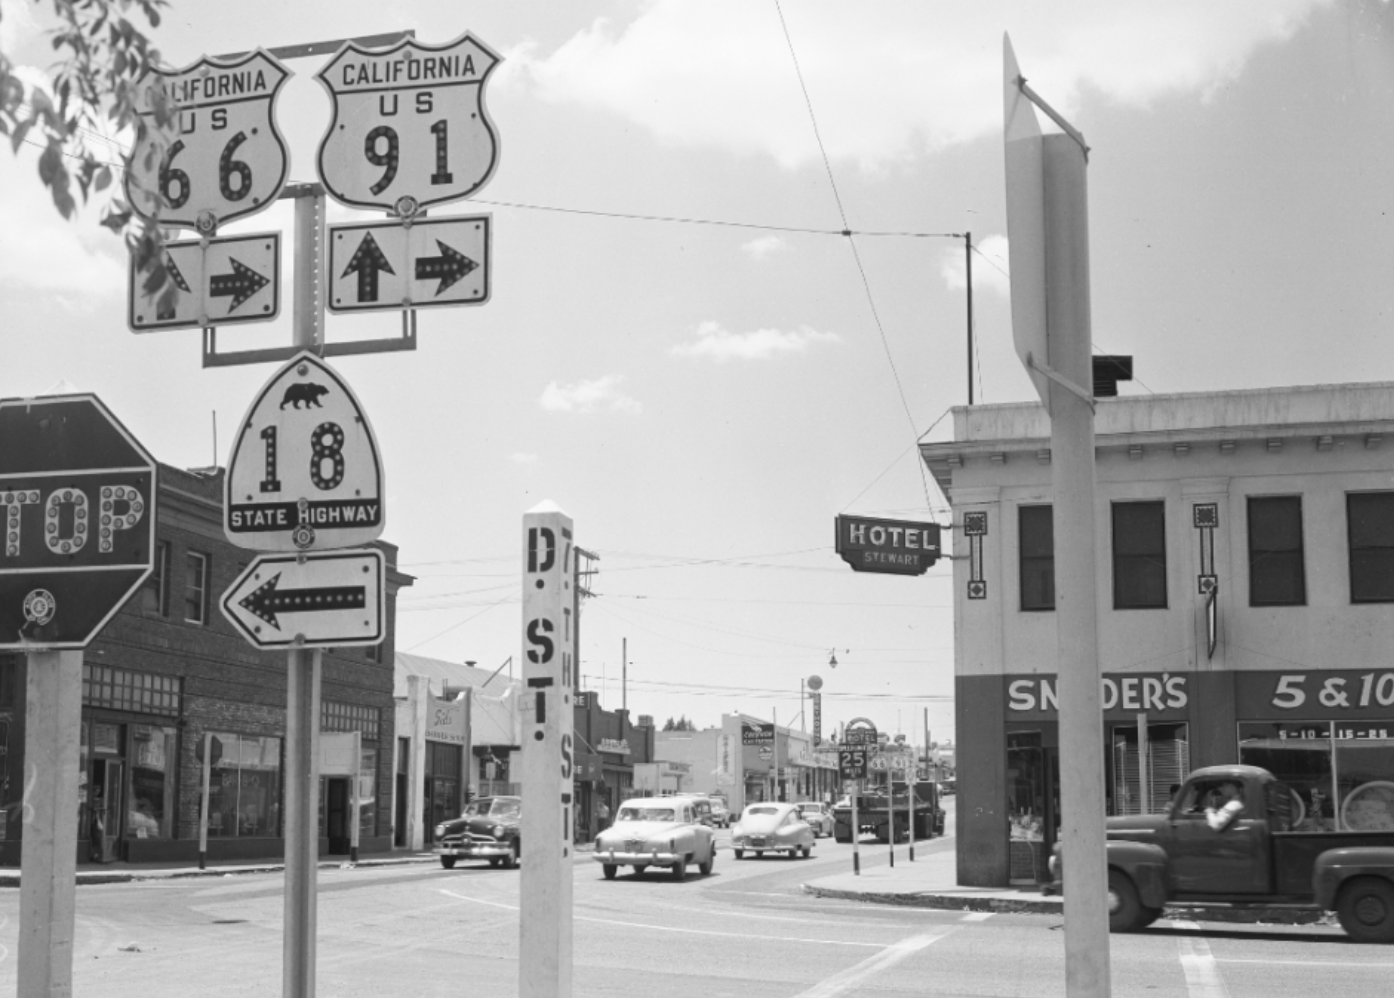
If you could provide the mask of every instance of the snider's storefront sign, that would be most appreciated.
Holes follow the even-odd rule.
[[[1189,701],[1189,677],[1185,674],[1153,673],[1122,675],[1117,674],[1101,677],[1102,710],[1111,720],[1130,719],[1138,713],[1145,712],[1153,719],[1185,720]],[[1058,710],[1058,681],[1055,675],[1007,676],[1007,704],[1009,720],[1025,720],[1056,719]]]

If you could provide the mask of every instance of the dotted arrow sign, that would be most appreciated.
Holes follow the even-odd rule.
[[[385,613],[385,558],[379,550],[367,548],[293,554],[263,555],[254,560],[225,593],[220,604],[225,617],[253,645],[260,648],[349,646],[376,645],[383,641]]]
[[[346,278],[351,274],[357,273],[357,300],[362,303],[378,302],[379,272],[396,273],[371,232],[368,232],[353,255],[341,276]]]
[[[282,575],[278,573],[246,597],[237,604],[279,630],[277,613],[303,613],[355,609],[361,609],[365,606],[366,586],[321,586],[277,590]]]
[[[421,257],[415,261],[415,279],[420,280],[440,279],[434,294],[438,296],[476,268],[479,264],[440,240],[435,240],[441,256]]]
[[[235,258],[229,258],[233,270],[231,274],[212,275],[210,279],[210,298],[230,297],[233,299],[229,306],[229,312],[233,311],[268,284],[270,279],[256,272]]]

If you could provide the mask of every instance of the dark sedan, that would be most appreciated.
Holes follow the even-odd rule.
[[[480,797],[467,804],[458,819],[437,825],[435,829],[436,845],[434,850],[444,868],[452,869],[458,859],[487,859],[492,867],[512,868],[518,866],[520,855],[520,826],[521,798],[513,796]]]

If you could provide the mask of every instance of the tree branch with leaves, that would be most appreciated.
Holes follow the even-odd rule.
[[[84,202],[111,187],[116,172],[128,169],[135,149],[146,147],[153,134],[172,132],[178,110],[171,101],[146,101],[138,85],[142,77],[161,63],[148,33],[159,27],[164,0],[48,0],[34,0],[34,7],[51,7],[55,25],[49,30],[52,49],[60,54],[59,60],[46,74],[46,85],[28,82],[9,54],[0,50],[0,134],[7,135],[16,155],[25,143],[40,148],[38,173],[58,212],[68,220],[78,208],[74,187]],[[146,291],[152,293],[166,283],[162,235],[156,220],[138,219],[125,199],[113,194],[101,223],[123,237],[139,271],[147,271]],[[127,150],[106,137],[129,134],[133,139]]]

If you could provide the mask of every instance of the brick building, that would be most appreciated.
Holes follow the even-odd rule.
[[[84,652],[80,750],[79,862],[98,857],[134,862],[160,860],[193,861],[198,856],[204,734],[213,734],[208,844],[209,859],[282,857],[286,686],[286,653],[253,650],[223,617],[217,602],[254,555],[228,543],[222,529],[223,470],[187,471],[159,466],[156,568],[146,585],[116,615]],[[360,852],[391,849],[393,776],[393,651],[396,593],[413,580],[396,569],[396,546],[378,542],[388,562],[386,641],[380,647],[325,650],[323,661],[321,730],[362,732]],[[25,655],[0,655],[0,865],[19,865],[24,775]],[[351,788],[348,778],[321,779],[320,853],[348,854]]]

